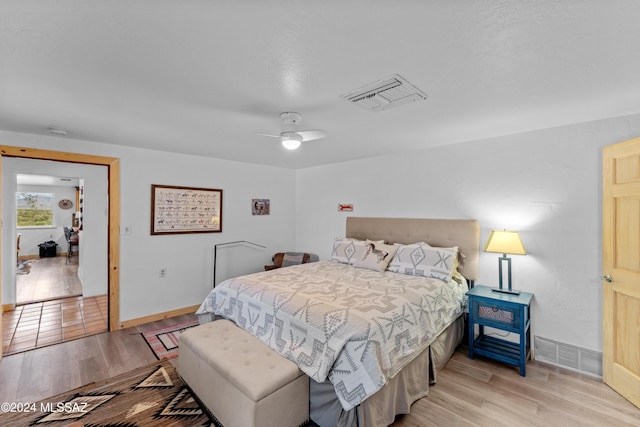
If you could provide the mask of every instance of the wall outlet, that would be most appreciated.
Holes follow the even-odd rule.
[[[166,267],[165,269],[164,267],[159,270],[159,276],[162,277],[166,277]]]

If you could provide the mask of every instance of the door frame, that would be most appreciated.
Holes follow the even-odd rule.
[[[120,245],[120,173],[119,158],[90,155],[55,151],[13,146],[0,145],[0,178],[2,174],[2,157],[13,157],[30,159],[47,160],[103,166],[107,166],[108,194],[108,299],[108,323],[109,331],[120,329],[119,297]],[[0,251],[3,246],[0,232]],[[0,297],[1,299],[2,283],[0,283]],[[1,208],[1,195],[0,197],[0,210]]]

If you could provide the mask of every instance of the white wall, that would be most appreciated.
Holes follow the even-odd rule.
[[[532,309],[532,334],[597,351],[602,350],[601,281],[601,149],[605,146],[640,136],[640,115],[631,116],[453,145],[418,151],[299,170],[296,189],[297,249],[316,253],[323,259],[329,258],[332,238],[345,235],[345,216],[473,218],[480,222],[482,247],[491,229],[519,230],[529,255],[512,257],[514,288],[536,293]],[[499,254],[481,253],[479,284],[497,285]],[[337,203],[354,203],[354,213],[341,213],[337,211]]]
[[[212,287],[212,253],[214,244],[239,240],[248,240],[268,247],[263,249],[240,245],[220,248],[217,281],[236,274],[260,271],[275,252],[294,249],[295,240],[295,171],[172,153],[131,148],[94,142],[0,131],[0,144],[114,157],[120,158],[121,182],[121,224],[131,227],[131,235],[121,235],[120,284],[120,320],[124,321],[199,304]],[[218,188],[223,190],[223,233],[169,235],[150,235],[151,184],[178,185],[193,187]],[[251,198],[271,199],[271,214],[267,216],[251,216]],[[3,304],[9,303],[5,293],[6,282],[3,277]],[[168,270],[165,278],[158,277],[161,266]],[[3,262],[6,266],[7,251],[3,251]]]
[[[121,223],[131,227],[132,235],[121,235],[121,321],[199,304],[211,287],[212,248],[214,244],[244,239],[267,246],[266,250],[234,246],[219,250],[218,281],[232,275],[260,270],[274,252],[292,248],[318,254],[322,260],[328,258],[333,237],[344,235],[345,215],[403,217],[476,218],[481,224],[483,245],[491,229],[519,229],[529,255],[513,257],[514,287],[535,293],[532,328],[535,335],[598,351],[602,349],[601,314],[601,147],[640,136],[640,115],[630,116],[424,150],[294,171],[206,158],[81,141],[0,131],[0,144],[118,157],[121,161]],[[150,188],[151,184],[179,185],[223,189],[223,233],[192,235],[150,236]],[[481,254],[479,284],[495,285],[497,281],[497,254]],[[271,216],[251,216],[251,198],[271,198]],[[337,212],[337,203],[354,203],[355,211],[349,214]],[[167,268],[167,277],[160,278],[158,272],[161,267]]]

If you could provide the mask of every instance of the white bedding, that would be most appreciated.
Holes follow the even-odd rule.
[[[434,340],[438,334],[459,316],[465,308],[467,285],[453,280],[449,284],[436,279],[387,272],[375,272],[331,261],[321,261],[233,278],[218,285],[207,297],[196,314],[212,313],[232,320],[287,358],[295,362],[305,373],[318,382],[330,380],[344,409],[349,410],[377,391]]]

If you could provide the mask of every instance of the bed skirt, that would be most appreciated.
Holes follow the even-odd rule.
[[[335,392],[334,386],[328,381],[318,383],[310,379],[310,418],[321,427],[380,427],[392,424],[396,415],[408,413],[412,404],[419,399],[428,395],[429,386],[435,384],[438,371],[443,368],[457,347],[462,341],[465,329],[464,324],[464,315],[462,315],[441,333],[430,346],[405,367],[381,389],[358,406],[349,411],[344,411]],[[198,315],[199,324],[207,323],[220,317],[207,313]]]
[[[411,404],[428,394],[429,386],[435,384],[437,372],[442,369],[462,340],[464,333],[464,315],[460,317],[441,333],[435,341],[416,358],[406,366],[380,390],[355,408],[349,411],[344,411],[336,395],[332,384],[328,381],[321,383],[310,380],[310,418],[321,427],[378,427],[387,426],[393,423],[396,415],[409,413]]]

